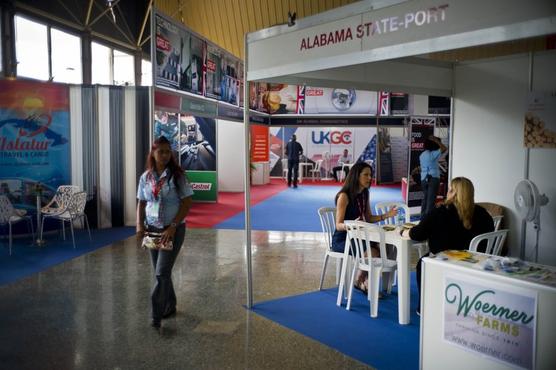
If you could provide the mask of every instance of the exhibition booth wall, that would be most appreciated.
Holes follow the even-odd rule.
[[[530,91],[549,94],[546,106],[552,109],[551,123],[546,123],[556,132],[555,98],[556,76],[553,69],[556,64],[556,50],[516,55],[459,64],[455,67],[454,128],[452,159],[453,176],[467,176],[475,183],[475,200],[498,203],[506,208],[504,228],[509,228],[508,241],[511,255],[518,256],[520,251],[521,235],[520,231],[521,221],[514,205],[514,189],[528,167],[528,176],[551,201],[542,208],[540,216],[541,230],[539,234],[539,263],[556,266],[556,250],[553,242],[556,238],[556,173],[555,169],[556,153],[555,148],[530,148],[528,159],[524,154],[524,119]],[[529,261],[533,258],[536,233],[532,224],[528,222],[526,236],[526,256]]]
[[[4,184],[2,190],[16,207],[23,208],[32,216],[36,213],[36,185],[41,184],[39,195],[43,205],[50,201],[58,186],[73,184],[87,192],[88,198],[86,209],[91,225],[103,228],[135,224],[136,188],[137,179],[144,169],[145,154],[148,150],[149,140],[150,93],[148,88],[138,87],[116,87],[69,85],[44,82],[17,80],[0,80],[0,155],[0,182]],[[26,232],[24,228],[15,232]]]
[[[472,47],[505,42],[484,56],[511,55],[513,48],[508,42],[555,34],[554,19],[556,9],[554,2],[539,0],[528,6],[519,1],[464,2],[448,1],[443,6],[427,0],[409,1],[361,2],[301,20],[291,27],[279,26],[247,35],[247,80],[331,87],[351,86],[356,88],[383,91],[398,91],[413,94],[449,96],[455,99],[452,114],[450,164],[454,165],[449,177],[466,176],[477,182],[477,200],[498,203],[507,208],[504,226],[510,229],[509,248],[512,256],[520,256],[524,251],[528,259],[534,258],[536,231],[529,225],[523,225],[513,201],[514,189],[519,181],[530,177],[550,199],[553,179],[544,168],[553,160],[552,149],[526,149],[524,117],[527,110],[527,91],[554,92],[555,85],[549,71],[552,54],[534,53],[531,71],[527,55],[503,58],[514,62],[492,60],[462,63],[455,57],[442,59],[444,51],[458,49],[473,55]],[[556,254],[549,243],[553,236],[554,204],[553,200],[541,212],[539,242],[539,263],[556,264]],[[496,167],[485,164],[487,159],[500,162]],[[507,140],[500,140],[512,133],[516,134]],[[547,121],[552,133],[556,131]],[[530,86],[528,79],[530,75],[533,80]]]

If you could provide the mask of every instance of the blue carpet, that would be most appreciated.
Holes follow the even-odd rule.
[[[255,304],[253,310],[256,313],[335,349],[351,357],[378,369],[417,369],[419,365],[419,337],[420,320],[415,312],[418,296],[415,277],[415,273],[411,273],[411,325],[398,325],[398,316],[397,293],[395,286],[392,293],[379,301],[378,317],[374,319],[369,316],[369,303],[363,293],[354,290],[351,311],[345,311],[345,304],[341,307],[336,307],[337,288],[303,294]]]
[[[321,207],[326,206],[330,207],[334,206],[334,199],[340,188],[332,186],[319,186],[303,185],[296,189],[289,188],[274,196],[256,205],[251,208],[252,230],[292,231],[302,231],[317,232],[322,231],[317,211]],[[370,196],[372,209],[374,214],[374,203],[388,201],[402,201],[400,188],[378,188],[372,187]],[[244,229],[244,213],[242,212],[214,226],[217,229]]]
[[[92,241],[89,240],[87,232],[82,230],[76,231],[75,237],[76,247],[74,250],[69,230],[67,230],[65,242],[57,232],[49,236],[45,236],[46,245],[40,248],[32,244],[29,238],[14,240],[12,248],[12,256],[9,255],[8,240],[4,238],[0,243],[0,285],[9,283],[47,269],[53,266],[129,237],[135,233],[135,227],[120,227],[107,229],[91,230]]]

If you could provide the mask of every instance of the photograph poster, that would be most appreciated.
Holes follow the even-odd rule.
[[[216,99],[220,99],[221,93],[221,86],[222,60],[221,51],[217,47],[210,45],[207,45],[206,73],[206,85],[205,96]]]
[[[533,92],[528,95],[527,107],[524,122],[524,146],[528,148],[556,148],[556,96],[544,93]]]

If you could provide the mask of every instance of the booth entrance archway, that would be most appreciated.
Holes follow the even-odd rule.
[[[471,92],[466,84],[456,85],[456,78],[466,78],[455,73],[460,56],[477,54],[486,57],[541,51],[548,49],[544,36],[556,33],[556,3],[548,0],[538,0],[526,3],[518,0],[466,1],[448,0],[441,2],[426,0],[407,1],[387,0],[383,1],[363,1],[298,21],[294,26],[282,25],[248,34],[245,43],[245,87],[251,81],[260,81],[326,87],[349,87],[377,91],[398,91],[408,93],[458,98]],[[251,234],[249,190],[246,186],[245,191],[246,244],[248,307],[253,306],[251,270]],[[458,127],[465,127],[465,122],[458,122],[458,105],[451,108],[453,127],[450,149],[450,170],[455,154],[461,157],[462,146],[454,153],[453,139],[458,133]],[[525,246],[525,229],[515,215],[511,213],[510,222],[519,233],[512,240],[523,257]],[[529,177],[529,149],[520,151],[519,177]],[[244,109],[245,136],[249,134],[249,108]],[[245,145],[245,177],[249,172],[249,147]],[[497,45],[481,53],[481,46]],[[531,61],[528,72],[532,75],[533,66]],[[531,87],[533,77],[529,75],[529,91]],[[474,68],[467,68],[465,72],[472,74]],[[248,101],[248,89],[245,89],[245,101]],[[512,80],[507,74],[499,77]],[[538,70],[548,70],[540,65]],[[455,50],[459,52],[446,53]]]

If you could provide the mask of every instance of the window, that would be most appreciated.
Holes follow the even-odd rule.
[[[92,60],[92,84],[117,85],[134,85],[135,78],[134,73],[134,59],[133,55],[118,50],[114,50],[106,46],[93,42],[91,46]]]
[[[67,33],[56,29],[51,29],[51,46],[52,52],[51,56],[52,64],[52,74],[53,80],[57,82],[81,84],[82,80],[81,42],[79,37]]]
[[[49,69],[48,44],[47,26],[27,19],[17,15],[15,17],[15,37],[16,47],[17,69],[17,75],[42,80],[48,80],[50,76]]]
[[[113,50],[114,70],[114,85],[134,85],[135,80],[134,71],[134,57],[131,55],[117,50]]]
[[[92,62],[92,83],[97,84],[112,85],[111,49],[98,43],[92,42],[91,46]]]
[[[141,77],[141,85],[144,86],[152,86],[152,66],[151,62],[146,60],[142,60],[141,69],[142,72]]]

